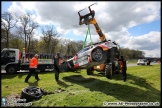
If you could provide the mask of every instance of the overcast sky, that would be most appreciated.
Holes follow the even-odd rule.
[[[1,12],[2,13],[5,11],[11,11],[20,16],[27,12],[32,13],[36,18],[37,22],[41,25],[45,25],[52,24],[58,27],[57,29],[60,33],[64,33],[62,36],[69,39],[76,40],[74,41],[82,40],[84,41],[88,27],[87,25],[79,25],[79,20],[78,11],[84,8],[87,8],[80,14],[85,14],[89,13],[88,9],[87,7],[92,4],[97,3],[91,7],[95,12],[95,18],[98,24],[102,31],[105,35],[108,40],[116,41],[121,47],[138,50],[144,51],[146,57],[161,57],[161,29],[161,3],[156,1],[152,2],[145,1],[141,2],[130,1],[130,2],[86,2],[87,1],[81,2],[76,1],[74,2],[70,1],[66,2],[65,1],[59,2],[41,2],[43,1],[37,2],[22,2],[1,2],[2,9]],[[100,41],[97,33],[94,26],[90,25],[91,34],[93,42]],[[39,38],[41,33],[38,28],[36,37]],[[90,41],[90,38],[87,39]]]

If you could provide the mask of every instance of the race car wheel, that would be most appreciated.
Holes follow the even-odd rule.
[[[92,53],[92,60],[98,62],[102,60],[103,58],[103,50],[100,48],[95,49]]]
[[[111,79],[112,77],[112,66],[107,64],[106,65],[105,70],[105,74],[106,78]]]
[[[27,87],[22,90],[20,99],[26,99],[26,102],[31,102],[29,101],[40,99],[42,97],[43,93],[42,94],[41,89],[33,86],[29,86]]]
[[[93,67],[89,68],[87,70],[87,75],[92,75],[94,71]]]

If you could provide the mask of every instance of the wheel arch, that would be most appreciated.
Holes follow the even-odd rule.
[[[20,67],[17,66],[19,65],[14,64],[10,64],[6,66],[4,70],[6,71],[6,73],[11,74],[18,73],[16,72],[20,70]],[[14,67],[15,69],[16,70],[12,73],[8,72],[8,68],[11,68],[9,67]]]
[[[90,53],[91,57],[92,55],[92,53],[98,48],[102,49],[103,52],[103,48],[100,46],[96,46],[98,47],[93,48],[91,52]]]

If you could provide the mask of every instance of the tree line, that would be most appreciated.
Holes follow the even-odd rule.
[[[48,54],[55,54],[56,52],[60,52],[62,55],[67,56],[72,56],[80,50],[81,50],[83,45],[84,41],[80,40],[81,41],[72,41],[68,39],[63,38],[60,33],[59,33],[54,25],[48,25],[40,26],[36,21],[32,14],[25,14],[19,17],[15,17],[17,16],[12,12],[3,12],[1,16],[1,50],[4,48],[15,48],[20,49],[21,52],[23,48],[25,48],[27,53],[31,53]],[[127,59],[136,59],[143,58],[145,54],[144,53],[143,51],[126,48],[120,48],[121,55],[122,55]],[[40,28],[40,31],[42,35],[39,40],[33,37],[37,34],[36,33],[35,30],[38,28]],[[14,33],[11,33],[11,30],[14,29]]]

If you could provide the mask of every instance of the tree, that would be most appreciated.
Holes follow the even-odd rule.
[[[7,46],[5,46],[6,44],[6,33],[5,29],[1,28],[1,50]]]
[[[42,36],[43,34],[42,39],[44,41],[44,45],[46,50],[46,53],[50,53],[51,55],[53,49],[53,53],[56,53],[54,52],[56,47],[56,46],[59,42],[59,35],[55,27],[53,26],[55,25],[46,25],[48,26],[43,26],[42,29]]]
[[[73,41],[66,39],[64,42],[64,43],[66,47],[66,53],[65,54],[69,56],[69,55],[73,55],[82,49],[83,41]]]
[[[144,54],[145,54],[143,51],[137,50],[126,48],[122,48],[120,49],[121,55],[122,55],[127,59],[135,59],[144,58]]]
[[[2,26],[5,31],[6,36],[5,40],[6,38],[6,48],[10,47],[9,46],[9,36],[11,28],[15,27],[17,22],[18,22],[18,21],[14,13],[10,12],[5,12],[2,14],[1,23],[1,28]]]
[[[60,39],[58,35],[56,36],[54,36],[51,41],[50,54],[53,53],[53,54],[56,53],[57,50],[56,50],[60,41]]]
[[[13,48],[22,49],[23,47],[23,42],[21,41],[22,40],[17,37],[13,37],[10,39],[9,46],[9,47]]]
[[[39,27],[38,23],[36,22],[34,18],[33,19],[31,14],[24,14],[26,15],[22,15],[20,18],[20,21],[22,26],[19,27],[19,31],[24,31],[23,32],[24,36],[25,40],[24,38],[25,42],[25,50],[26,48],[28,53],[29,52],[30,42],[33,36],[34,28],[35,30],[38,26]],[[20,33],[22,32],[18,32]]]
[[[30,47],[30,51],[33,53],[39,53],[38,44],[38,40],[36,39],[32,39],[31,42]]]

